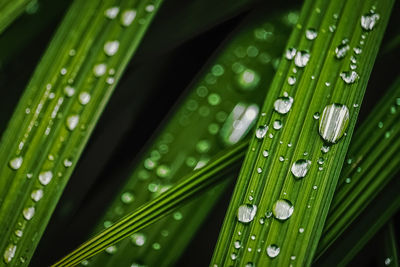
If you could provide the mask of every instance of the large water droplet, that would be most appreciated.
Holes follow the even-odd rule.
[[[16,157],[14,158],[9,161],[9,165],[12,169],[16,170],[20,168],[23,162],[23,158],[21,157]]]
[[[146,240],[146,236],[144,234],[140,233],[133,233],[135,234],[131,235],[131,240],[134,245],[139,246],[143,246],[145,244]]]
[[[8,263],[7,264],[11,262],[15,255],[16,250],[17,246],[13,244],[9,244],[6,248],[3,255],[3,260],[4,258],[5,263]]]
[[[346,71],[341,73],[340,72],[340,76],[345,83],[350,84],[354,83],[359,77],[360,76],[356,73],[358,72],[352,71]]]
[[[293,98],[289,96],[290,97],[281,97],[277,99],[274,103],[274,107],[275,111],[276,111],[281,114],[285,114],[289,112],[292,106],[293,102]]]
[[[345,57],[350,48],[351,47],[347,44],[342,44],[344,43],[340,44],[337,48],[336,46],[335,53],[335,55],[337,59],[341,59]]]
[[[33,201],[38,202],[43,196],[43,191],[42,189],[39,189],[32,191],[31,196],[32,200],[35,200]]]
[[[306,30],[305,34],[307,39],[310,40],[314,40],[317,36],[317,31],[315,30],[316,29],[310,28]]]
[[[249,204],[246,204],[239,206],[238,210],[237,215],[238,220],[243,223],[247,223],[251,222],[254,218],[256,214],[257,210],[257,206],[255,205]]]
[[[369,31],[370,31],[373,29],[380,17],[379,14],[371,13],[371,12],[367,14],[366,14],[361,17],[361,26],[364,30]]]
[[[121,23],[122,25],[127,27],[128,26],[132,23],[136,16],[136,10],[127,10],[123,12],[121,16]]]
[[[294,210],[294,206],[293,205],[289,200],[285,199],[278,199],[273,206],[272,211],[275,218],[279,220],[287,220],[292,214]]]
[[[265,136],[268,130],[268,126],[266,125],[262,125],[258,127],[256,131],[256,137],[259,139],[263,139]]]
[[[104,51],[106,55],[111,56],[115,55],[119,48],[119,41],[115,40],[113,41],[109,41],[104,44]]]
[[[324,108],[322,115],[319,122],[319,134],[326,142],[331,143],[336,143],[344,134],[347,128],[349,120],[349,111],[346,105],[339,104],[335,103],[329,105]]]
[[[311,165],[311,161],[303,159],[300,159],[293,163],[293,164],[291,168],[291,171],[293,175],[297,178],[301,178],[305,177]]]
[[[296,54],[295,59],[294,57],[294,62],[297,67],[305,67],[307,64],[310,58],[310,54],[308,52],[304,51],[298,51]]]
[[[295,57],[297,50],[294,48],[290,48],[286,51],[285,55],[286,59],[291,60]]]
[[[40,173],[38,178],[41,184],[45,186],[45,185],[49,184],[51,180],[53,177],[53,173],[50,171],[45,171]]]
[[[33,207],[28,207],[24,209],[22,213],[23,213],[24,218],[29,221],[30,220],[32,219],[35,213],[35,208]]]
[[[66,122],[67,128],[71,131],[75,129],[79,122],[79,115],[71,115],[67,117]]]
[[[267,254],[270,258],[274,258],[278,256],[280,252],[280,248],[276,245],[274,244],[272,244],[268,246],[266,250]]]

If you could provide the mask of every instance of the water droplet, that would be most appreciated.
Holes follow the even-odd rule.
[[[162,178],[166,178],[170,176],[170,172],[171,172],[169,167],[166,165],[161,165],[157,168],[156,172],[157,176],[161,177]]]
[[[232,253],[231,255],[231,259],[234,260],[238,259],[237,258],[237,254],[236,253]]]
[[[273,124],[273,128],[276,130],[280,130],[281,129],[283,125],[281,121],[279,120],[275,120]]]
[[[289,112],[292,106],[293,102],[293,98],[289,96],[290,97],[281,97],[277,99],[274,103],[274,107],[275,111],[276,111],[281,114],[285,114]]]
[[[345,181],[347,184],[351,183],[351,178],[349,177],[345,179]]]
[[[21,157],[16,157],[12,159],[9,162],[9,166],[14,170],[18,170],[21,166],[23,162],[23,158]]]
[[[288,79],[288,84],[290,85],[294,85],[296,82],[296,77],[292,76],[289,76]]]
[[[279,159],[280,162],[282,162],[286,159],[282,156],[280,156]]]
[[[336,29],[336,25],[330,25],[329,27],[329,31],[333,33]]]
[[[215,106],[219,104],[221,102],[221,98],[218,94],[214,93],[213,93],[209,95],[208,98],[208,102],[211,106]]]
[[[117,251],[117,247],[113,245],[113,246],[108,247],[105,249],[106,253],[111,254],[111,255],[116,253]]]
[[[152,247],[154,250],[158,250],[162,247],[161,246],[160,244],[156,242],[157,243],[154,243],[153,242]]]
[[[63,162],[64,167],[68,168],[68,167],[72,166],[72,161],[70,159],[66,158],[65,158]]]
[[[291,260],[295,260],[296,258],[297,257],[293,255],[292,257],[291,255]]]
[[[322,153],[326,154],[327,153],[329,152],[330,147],[325,145],[324,144],[321,148]]]
[[[24,209],[22,213],[23,213],[24,218],[29,221],[30,220],[32,219],[35,213],[35,208],[33,207],[28,207]]]
[[[66,86],[64,89],[64,92],[66,96],[71,97],[73,96],[75,92],[75,88],[74,88],[70,86]]]
[[[347,128],[349,120],[349,111],[346,105],[339,104],[335,103],[329,105],[324,108],[322,115],[319,122],[319,134],[326,142],[331,143],[336,143],[344,134]]]
[[[131,235],[131,240],[134,245],[139,246],[143,246],[145,244],[146,240],[146,236],[144,234],[140,233],[135,233]]]
[[[299,233],[303,233],[304,232],[304,228],[299,228]]]
[[[17,230],[13,233],[18,237],[22,237],[23,235],[23,231],[21,230]]]
[[[79,95],[79,100],[80,104],[85,105],[88,103],[89,103],[91,97],[89,93],[87,92],[81,92]]]
[[[246,263],[245,267],[255,267],[255,265],[251,262],[247,262],[249,263]]]
[[[340,73],[340,76],[345,83],[350,84],[354,83],[359,77],[360,76],[356,73],[358,72],[352,71],[348,71]]]
[[[269,155],[269,152],[266,150],[263,151],[263,155],[266,159]]]
[[[250,90],[255,88],[258,84],[260,80],[260,76],[253,70],[249,69],[245,69],[239,74],[238,79],[238,83],[242,89],[246,90]]]
[[[174,212],[173,214],[173,218],[178,221],[181,220],[182,220],[183,216],[181,212],[177,211],[179,212]]]
[[[96,77],[100,77],[106,73],[107,68],[106,64],[102,63],[95,65],[93,69],[93,72]]]
[[[111,56],[115,55],[119,48],[119,41],[115,40],[113,41],[107,41],[104,45],[104,51],[106,55]]]
[[[315,29],[311,28],[307,29],[305,34],[307,39],[310,40],[314,40],[317,36],[317,31]]]
[[[380,18],[379,14],[376,14],[371,12],[366,14],[361,17],[361,26],[364,30],[369,31],[371,31],[375,26],[377,22]]]
[[[241,242],[238,240],[237,239],[234,243],[234,247],[237,249],[241,248]]]
[[[268,246],[266,250],[267,254],[270,258],[274,258],[278,256],[280,252],[280,248],[276,245],[274,244],[272,244]]]
[[[291,170],[292,174],[297,178],[301,178],[305,177],[311,165],[311,161],[310,160],[300,159],[293,163]]]
[[[155,8],[154,5],[150,4],[151,5],[147,5],[145,8],[145,9],[147,12],[151,12],[154,11]]]
[[[362,49],[359,47],[354,47],[353,50],[356,55],[358,55],[362,53]]]
[[[336,47],[335,51],[335,55],[337,59],[341,59],[345,57],[350,48],[349,44],[343,43],[341,44],[337,47]]]
[[[41,189],[37,189],[33,191],[32,190],[31,196],[32,200],[35,200],[33,201],[38,202],[43,196],[43,190]]]
[[[391,264],[392,260],[389,256],[388,258],[385,259],[384,263],[387,267],[388,266]]]
[[[261,174],[262,172],[262,168],[260,167],[257,168],[257,173]]]
[[[45,186],[46,185],[50,182],[53,177],[53,173],[50,171],[45,171],[40,173],[38,178],[41,184]]]
[[[8,263],[7,264],[11,262],[15,255],[16,250],[17,246],[13,244],[9,244],[6,248],[3,255],[3,260],[4,258],[5,263]]]
[[[320,157],[317,162],[320,166],[321,165],[324,163],[324,158]]]
[[[290,48],[286,51],[285,55],[286,59],[291,60],[295,57],[297,50],[294,48]]]
[[[308,52],[304,51],[298,51],[296,54],[295,59],[294,57],[294,62],[297,67],[305,67],[307,64],[310,58],[310,54]]]
[[[256,131],[256,137],[259,139],[263,139],[265,136],[268,130],[268,126],[266,125],[261,125],[263,126],[259,126]]]
[[[67,128],[71,131],[73,131],[75,129],[79,122],[79,116],[77,115],[71,115],[67,117],[66,122]]]
[[[318,120],[320,116],[319,112],[315,112],[313,116],[313,118],[317,120],[317,118]]]
[[[134,195],[132,193],[128,192],[124,192],[121,196],[121,200],[123,203],[128,204],[132,203],[134,200]]]
[[[285,220],[287,220],[292,214],[294,210],[294,206],[293,205],[289,200],[285,199],[278,199],[273,206],[272,211],[275,218],[282,221]]]
[[[136,16],[136,10],[125,10],[121,15],[121,23],[122,25],[127,27],[128,26],[132,23]]]
[[[105,10],[104,14],[107,18],[112,19],[116,18],[116,16],[117,16],[119,12],[119,8],[117,7],[112,7]]]
[[[251,222],[254,218],[256,214],[257,210],[257,206],[255,205],[249,204],[245,204],[240,206],[239,205],[237,216],[238,220],[243,223],[247,223]]]

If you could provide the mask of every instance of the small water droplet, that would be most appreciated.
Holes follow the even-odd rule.
[[[279,159],[280,162],[282,162],[286,159],[282,156],[280,156]]]
[[[385,259],[384,263],[387,267],[388,266],[391,264],[392,260],[389,256],[388,258]]]
[[[79,115],[71,115],[67,117],[66,122],[67,128],[71,131],[73,131],[75,129],[79,122]]]
[[[294,57],[294,62],[297,67],[305,67],[307,64],[310,58],[310,54],[308,52],[304,51],[298,51],[296,54],[295,59]]]
[[[351,70],[353,71],[347,71],[340,73],[340,76],[345,83],[350,84],[354,83],[359,77],[359,76],[356,71]]]
[[[14,170],[18,170],[21,166],[23,162],[23,158],[21,157],[16,157],[12,159],[9,162],[9,166]]]
[[[49,184],[51,180],[53,177],[53,173],[50,171],[45,171],[40,173],[38,178],[41,184],[45,186],[45,185]]]
[[[281,129],[283,125],[281,121],[279,120],[275,120],[273,124],[273,128],[276,130],[280,130]]]
[[[259,139],[263,139],[265,136],[268,130],[268,126],[266,125],[261,125],[263,126],[259,126],[256,131],[256,137]]]
[[[260,80],[260,76],[253,70],[249,69],[245,69],[239,73],[238,79],[238,83],[243,90],[250,90],[255,88],[258,84]]]
[[[317,162],[320,166],[321,165],[324,163],[324,158],[320,157]]]
[[[245,267],[255,267],[255,265],[251,262],[247,262],[249,263],[246,263]]]
[[[345,181],[347,184],[351,183],[351,178],[349,177],[345,179]]]
[[[72,161],[70,159],[66,158],[65,158],[63,162],[64,167],[68,168],[68,167],[72,166]]]
[[[290,85],[294,85],[296,82],[296,77],[292,76],[289,76],[288,79],[288,84]]]
[[[359,47],[354,47],[353,50],[356,55],[358,55],[362,53],[362,49]]]
[[[304,232],[304,228],[299,228],[299,233],[303,233]]]
[[[238,259],[237,258],[237,254],[236,253],[232,253],[231,255],[231,259],[234,260]]]
[[[297,50],[294,48],[290,48],[286,51],[285,55],[286,59],[291,60],[295,57]]]
[[[237,215],[238,220],[243,223],[247,223],[251,222],[254,218],[256,214],[257,210],[257,206],[255,205],[249,204],[246,204],[239,206],[238,210]]]
[[[293,204],[288,200],[286,199],[278,199],[274,204],[272,210],[273,214],[276,219],[281,220],[281,221],[286,220],[293,214],[294,208]]]
[[[111,254],[111,255],[116,253],[117,251],[117,247],[113,245],[113,246],[108,247],[105,249],[106,253]]]
[[[8,263],[7,264],[11,262],[15,255],[16,250],[17,246],[13,244],[9,244],[6,248],[3,255],[3,260],[4,258],[5,263]]]
[[[66,86],[64,89],[64,92],[66,96],[71,97],[75,94],[75,88],[74,88],[70,86]]]
[[[315,30],[316,29],[310,28],[306,30],[305,34],[307,39],[310,40],[314,40],[317,36],[317,31]]]
[[[293,98],[289,96],[290,97],[281,97],[276,100],[275,99],[274,106],[275,111],[276,111],[281,114],[285,114],[289,112],[292,106],[293,102]]]
[[[266,159],[269,155],[269,152],[266,150],[263,151],[263,155]]]
[[[150,4],[151,5],[147,5],[145,8],[145,9],[147,12],[151,12],[154,11],[155,8],[154,5]]]
[[[305,177],[311,165],[311,161],[310,160],[300,159],[293,163],[291,170],[292,174],[297,178],[301,178]]]
[[[317,113],[314,113],[313,118],[317,120],[317,118],[318,120],[320,116],[319,112],[315,112]]]
[[[141,233],[135,233],[131,235],[131,240],[134,245],[139,246],[139,247],[144,245],[146,241],[146,239],[147,239],[145,235]]]
[[[35,200],[33,201],[38,202],[43,196],[43,190],[41,189],[37,189],[33,191],[32,190],[31,196],[32,200]]]
[[[335,51],[335,55],[337,59],[341,59],[345,57],[350,48],[349,44],[343,43],[341,44],[340,45],[336,47]]]
[[[261,174],[262,172],[262,168],[260,167],[257,168],[257,173]]]
[[[117,7],[113,7],[106,9],[104,12],[104,14],[107,18],[112,19],[116,18],[116,16],[117,16],[119,12],[119,8]]]
[[[96,77],[100,77],[106,73],[107,68],[106,64],[102,63],[95,65],[93,69],[93,72]]]
[[[270,258],[274,258],[278,256],[280,252],[280,248],[276,245],[274,244],[272,244],[268,246],[266,250],[267,254]]]
[[[27,220],[28,220],[28,221],[32,219],[35,213],[35,208],[33,207],[28,207],[24,209],[22,213],[23,213],[23,217]]]
[[[322,153],[326,154],[327,153],[329,152],[330,147],[325,145],[324,144],[321,148]]]
[[[104,51],[106,55],[111,56],[115,55],[117,52],[119,48],[119,41],[115,40],[113,41],[107,41],[104,45]]]
[[[319,122],[319,134],[326,142],[331,143],[336,143],[344,134],[347,128],[349,120],[349,111],[346,105],[339,104],[335,103],[329,105],[324,108],[322,115]]]
[[[181,220],[182,220],[183,216],[181,212],[178,211],[173,213],[173,218],[178,221]]]
[[[152,248],[155,250],[160,250],[161,249],[161,245],[158,243],[156,242],[152,244]]]
[[[121,23],[122,25],[127,27],[128,26],[132,23],[136,16],[136,10],[135,10],[131,9],[133,10],[128,10],[124,11],[121,15]]]
[[[128,204],[132,203],[134,200],[134,195],[132,193],[128,192],[124,192],[121,196],[121,200],[123,203]]]
[[[379,14],[376,14],[372,12],[366,14],[361,17],[361,27],[366,31],[371,31],[375,26],[377,22],[380,18]]]

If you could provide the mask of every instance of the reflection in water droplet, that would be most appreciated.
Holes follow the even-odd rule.
[[[364,30],[369,31],[371,31],[375,26],[377,22],[380,18],[379,14],[371,13],[366,14],[361,17],[361,26]]]
[[[285,199],[278,199],[273,206],[272,211],[275,218],[279,220],[287,220],[292,214],[294,210],[294,206],[293,205],[289,200]]]
[[[32,219],[35,213],[35,208],[33,207],[28,207],[23,210],[23,215],[25,219],[29,221],[30,220]]]
[[[294,62],[297,67],[305,67],[307,64],[310,58],[310,54],[308,52],[304,51],[298,51],[296,54],[295,59],[294,57]]]
[[[345,83],[350,84],[354,83],[359,77],[359,76],[356,71],[351,70],[353,71],[348,71],[340,73],[340,76]]]
[[[75,129],[79,122],[79,116],[77,115],[71,115],[67,117],[66,122],[67,128],[71,131],[73,131]]]
[[[276,245],[274,244],[272,244],[268,246],[266,250],[267,254],[270,258],[274,258],[278,256],[280,252],[280,248]]]
[[[254,218],[256,214],[257,210],[257,206],[255,205],[249,204],[246,204],[239,206],[238,210],[237,215],[238,220],[243,223],[247,223],[251,222]]]
[[[311,28],[309,28],[308,30],[307,28],[305,35],[306,33],[306,38],[309,40],[314,40],[317,36],[317,31],[315,29]]]
[[[41,184],[45,186],[45,185],[49,184],[51,180],[53,177],[53,173],[50,171],[45,171],[40,173],[38,178]]]
[[[262,125],[258,127],[256,131],[256,137],[259,139],[263,139],[265,136],[268,130],[268,126],[266,125]]]
[[[125,10],[121,15],[121,23],[122,25],[127,27],[128,26],[132,23],[136,16],[136,10]]]
[[[131,235],[131,240],[134,245],[139,246],[143,246],[145,244],[146,240],[146,236],[144,234],[140,233],[135,233]]]
[[[319,134],[326,142],[331,143],[336,143],[344,134],[347,128],[349,120],[349,111],[346,105],[339,104],[335,103],[325,107],[319,122]]]
[[[15,255],[16,249],[17,248],[16,245],[12,244],[9,244],[6,248],[3,255],[3,260],[4,258],[5,263],[8,263],[7,264],[11,262]]]
[[[23,162],[23,158],[21,157],[16,157],[12,159],[9,162],[9,166],[14,170],[16,170],[20,168]]]
[[[281,114],[285,114],[289,112],[292,106],[293,102],[293,98],[289,96],[290,97],[281,97],[277,99],[274,103],[274,107],[275,111],[276,111]]]
[[[291,170],[292,174],[297,178],[301,178],[305,177],[311,165],[311,161],[310,160],[300,159],[293,163]]]

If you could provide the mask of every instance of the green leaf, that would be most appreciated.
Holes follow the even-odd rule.
[[[30,3],[34,3],[34,1],[30,0],[15,0],[11,1],[7,0],[1,0],[0,3],[0,35],[4,30],[4,29],[16,19],[25,9]]]
[[[357,1],[305,1],[297,27],[293,32],[287,46],[287,57],[282,60],[266,99],[262,110],[265,114],[258,123],[259,128],[252,140],[237,183],[214,254],[211,265],[220,266],[230,265],[285,266],[292,264],[298,266],[307,266],[311,264],[322,229],[352,134],[358,112],[357,106],[361,103],[367,81],[383,35],[393,1],[364,1],[361,7]],[[350,47],[344,57],[335,51],[340,44]],[[378,23],[366,25],[366,20],[376,18],[378,13],[380,18]],[[327,119],[327,113],[336,113],[337,118]],[[268,151],[269,157],[262,156],[264,150]],[[320,115],[319,122],[312,117],[317,117],[317,111]],[[346,131],[347,135],[338,140]],[[270,129],[264,134],[267,125]],[[375,13],[369,13],[372,8]]]
[[[161,1],[113,1],[77,0],[72,5],[35,72],[9,123],[0,143],[0,226],[0,250],[6,263],[15,263],[27,265],[46,226],[51,214],[102,111],[125,67],[139,43]]]

